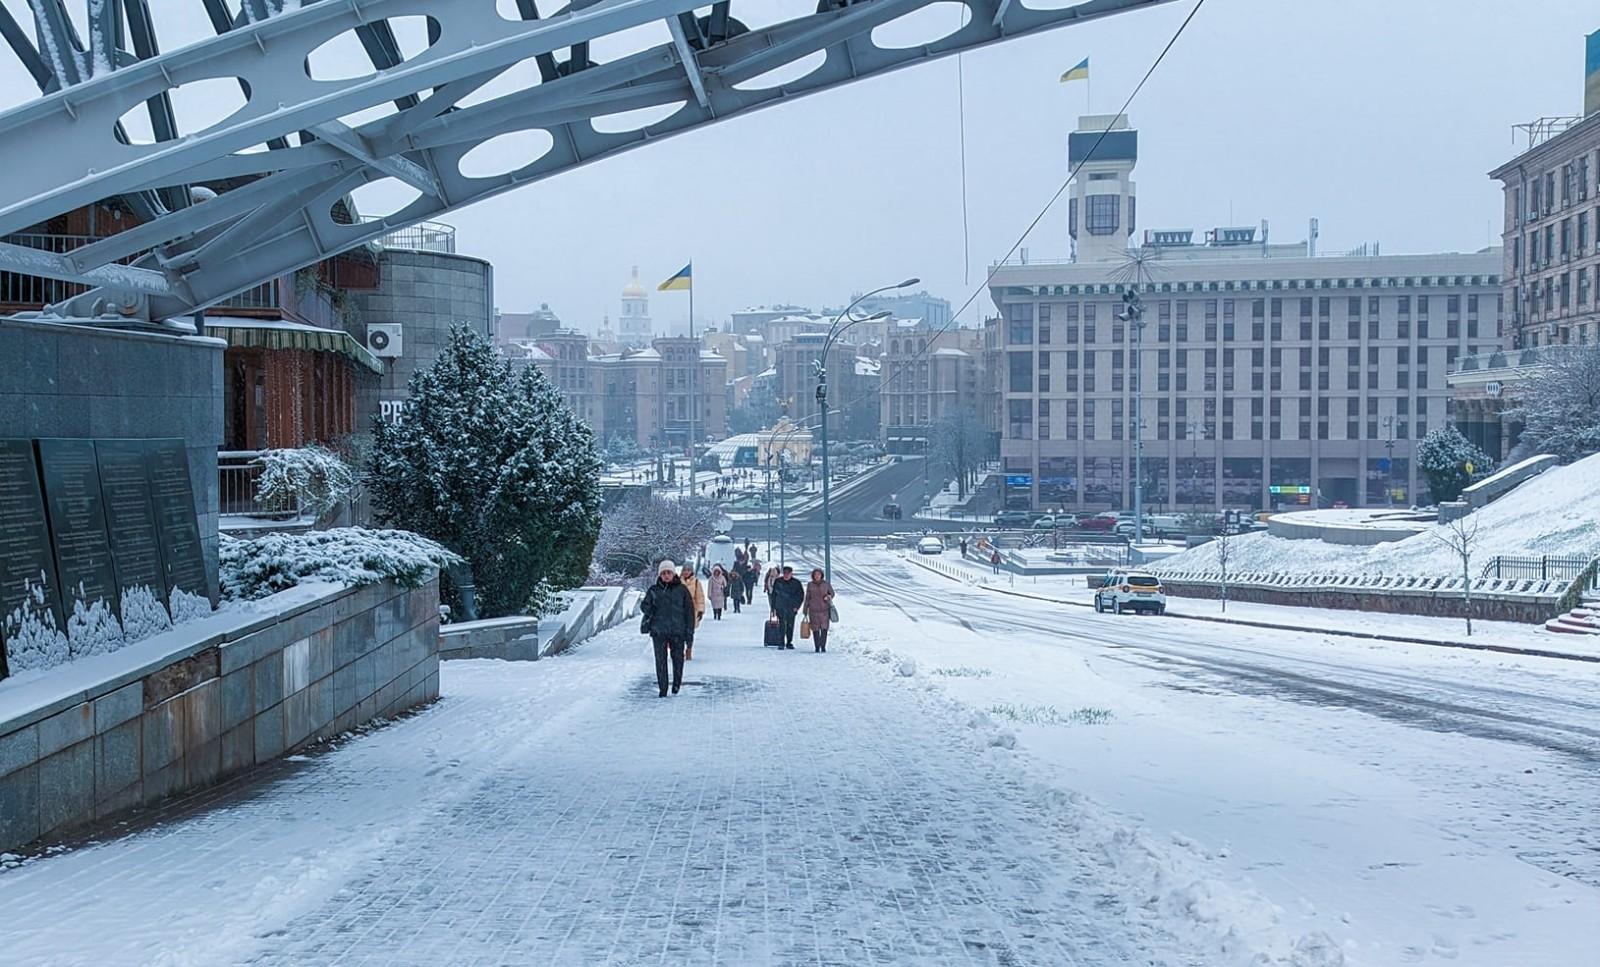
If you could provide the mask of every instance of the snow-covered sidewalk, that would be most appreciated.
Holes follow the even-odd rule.
[[[1249,958],[1213,924],[1150,894],[1150,862],[1124,863],[1133,841],[1086,810],[1022,781],[996,729],[893,685],[895,668],[843,654],[763,649],[759,609],[704,625],[681,697],[657,698],[647,641],[627,627],[603,634],[570,655],[538,663],[449,662],[442,671],[443,699],[427,711],[183,803],[140,830],[0,870],[6,964],[656,963],[791,964],[1226,964]]]

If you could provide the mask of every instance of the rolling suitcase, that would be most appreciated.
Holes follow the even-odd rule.
[[[765,622],[763,642],[764,646],[782,648],[784,644],[782,627],[778,617],[774,614]]]

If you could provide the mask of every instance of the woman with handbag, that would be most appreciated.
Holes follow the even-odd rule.
[[[808,630],[816,653],[825,653],[828,635],[835,612],[833,605],[834,591],[831,585],[826,579],[821,568],[814,568],[804,592],[803,609],[808,627],[802,627],[802,637],[807,637]]]
[[[710,606],[715,620],[720,622],[727,599],[728,577],[719,563],[714,565],[706,587],[706,591]]]

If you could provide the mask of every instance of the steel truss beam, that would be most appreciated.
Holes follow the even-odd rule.
[[[1155,5],[1171,0],[1089,0],[1061,10],[1037,10],[1011,0],[964,0],[970,15],[959,29],[922,46],[894,49],[873,42],[873,29],[926,7],[937,0],[823,0],[815,14],[743,32],[720,1],[707,19],[694,20],[695,0],[603,0],[539,20],[531,2],[519,0],[522,21],[502,20],[491,3],[443,3],[421,0],[325,0],[261,19],[252,7],[216,39],[126,65],[0,115],[0,236],[102,198],[228,178],[256,179],[206,202],[162,215],[124,235],[69,255],[36,273],[84,281],[103,265],[149,247],[136,266],[169,279],[165,292],[141,275],[135,284],[154,320],[184,316],[259,283],[422,220],[580,165],[723,119],[867,77],[1030,33]],[[229,119],[179,140],[137,146],[118,143],[113,132],[120,114],[185,82],[236,77],[249,92],[248,103]],[[491,177],[466,177],[459,164],[472,149],[499,135],[534,129],[549,133],[552,147],[514,170]],[[395,177],[422,193],[412,203],[386,218],[349,225],[334,220],[333,208],[356,187]],[[307,55],[325,42],[356,28],[379,71],[352,80],[320,81],[307,76]],[[589,63],[590,40],[662,20],[670,40],[607,63]],[[462,109],[458,101],[524,59],[539,63],[541,83]],[[386,18],[431,16],[429,49],[400,61]],[[650,107],[669,113],[637,130],[611,131],[605,117]],[[760,76],[819,53],[826,54],[815,70],[770,86],[760,86]],[[338,119],[383,103],[393,103],[398,112],[352,129]],[[61,308],[67,313],[118,301],[98,289]],[[269,151],[246,151],[297,132],[311,133],[297,145]],[[226,11],[206,0],[214,22]],[[563,47],[572,51],[566,62],[553,57]]]

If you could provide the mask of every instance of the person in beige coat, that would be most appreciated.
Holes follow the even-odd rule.
[[[696,575],[692,564],[684,564],[680,573],[680,581],[690,590],[695,606],[695,629],[697,629],[706,609],[706,599],[704,587]],[[685,660],[692,659],[692,652],[694,636],[694,630],[692,629],[687,641],[685,649]]]

